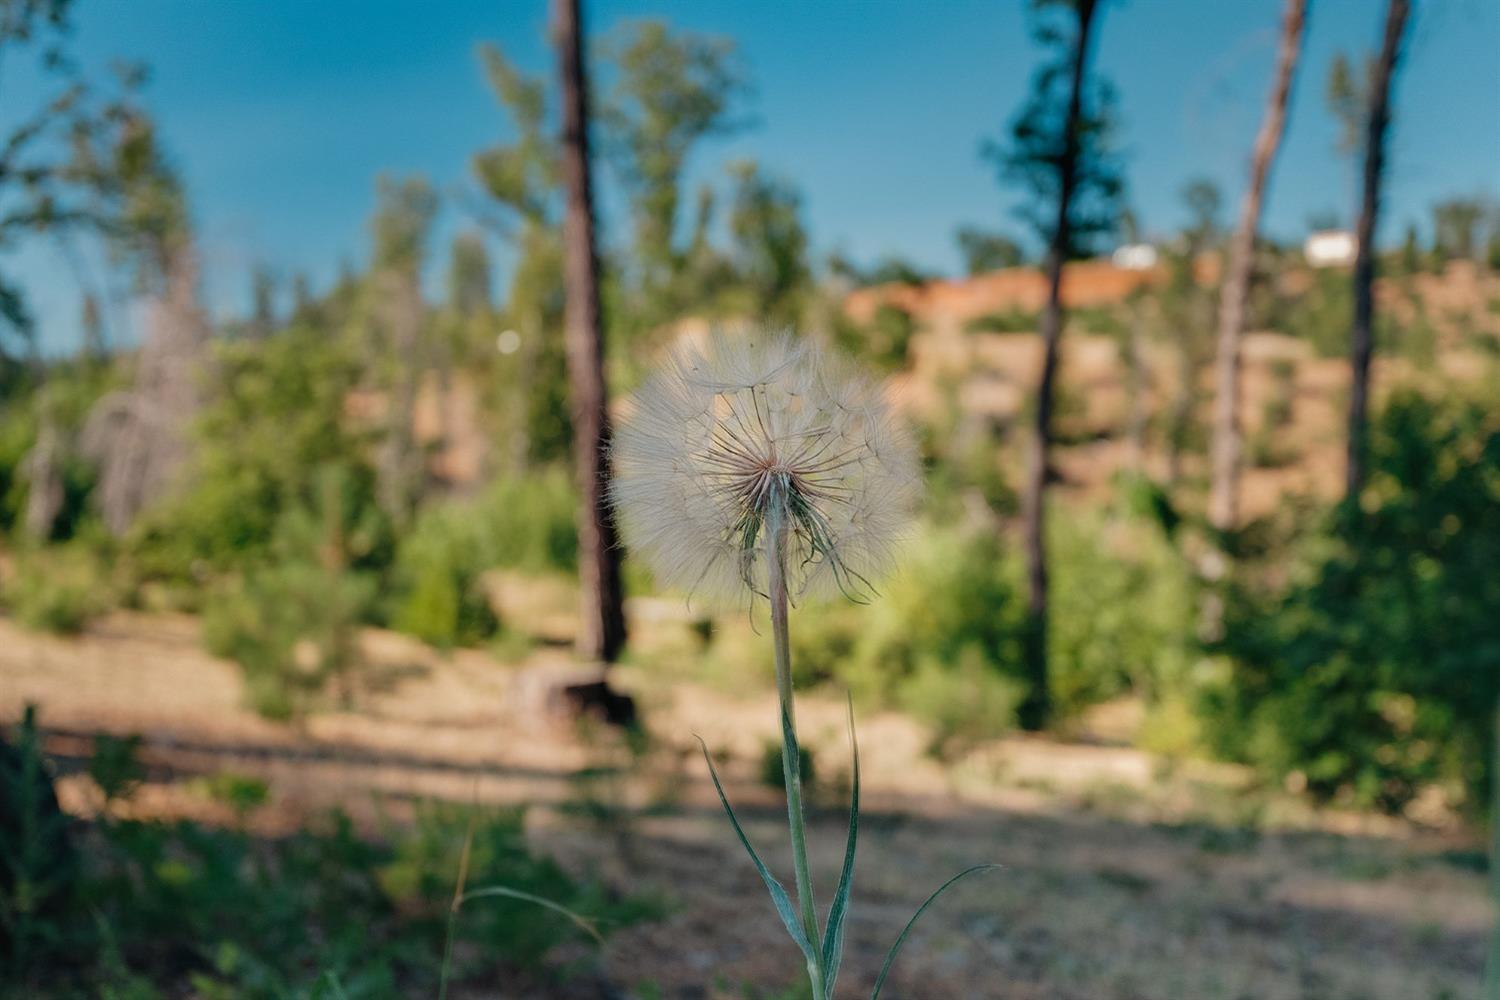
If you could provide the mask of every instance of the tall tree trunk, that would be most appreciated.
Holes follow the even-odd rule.
[[[1306,0],[1285,0],[1274,81],[1253,150],[1249,184],[1245,192],[1237,226],[1229,248],[1221,294],[1216,369],[1216,389],[1212,454],[1212,479],[1209,509],[1210,522],[1221,532],[1233,531],[1239,521],[1239,483],[1242,461],[1243,437],[1239,419],[1242,358],[1241,346],[1254,254],[1254,246],[1268,177],[1284,132],[1292,85],[1302,45],[1306,16]]]
[[[581,656],[606,662],[614,661],[626,639],[617,532],[608,498],[610,428],[603,365],[602,323],[589,156],[587,73],[583,53],[580,0],[555,0],[553,10],[563,98],[562,158],[567,204],[564,226],[565,340],[579,497],[578,523],[581,602],[577,649]]]
[[[382,318],[394,367],[388,393],[386,427],[378,460],[379,499],[384,510],[397,524],[406,524],[412,517],[423,489],[426,472],[424,457],[415,436],[415,416],[420,379],[424,360],[420,355],[421,337],[425,311],[416,262],[390,265],[380,276]]]
[[[175,487],[189,455],[188,431],[201,406],[200,387],[203,366],[207,361],[211,324],[199,301],[196,256],[190,244],[167,254],[163,290],[150,306],[147,322],[148,333],[137,358],[133,387],[104,395],[92,408],[83,430],[81,445],[84,455],[98,464],[98,482],[93,495],[106,526],[114,535],[124,535],[141,512]]]
[[[1079,0],[1076,10],[1078,31],[1070,72],[1070,92],[1064,124],[1063,146],[1057,167],[1059,185],[1056,220],[1045,261],[1049,295],[1040,321],[1043,352],[1023,499],[1024,537],[1028,575],[1028,611],[1025,635],[1025,657],[1029,692],[1018,713],[1023,727],[1038,730],[1047,724],[1051,706],[1048,682],[1047,643],[1048,585],[1045,537],[1045,492],[1048,475],[1054,388],[1063,320],[1061,297],[1062,272],[1070,244],[1071,202],[1076,185],[1080,145],[1078,125],[1082,110],[1082,95],[1097,0]]]
[[[1351,383],[1349,400],[1346,481],[1346,500],[1356,501],[1364,480],[1365,425],[1367,419],[1370,363],[1373,350],[1373,286],[1380,190],[1384,167],[1385,141],[1390,117],[1389,106],[1390,90],[1410,9],[1410,0],[1389,0],[1382,48],[1370,86],[1363,178],[1363,190],[1357,233],[1358,246],[1353,278],[1354,315],[1351,342]]]
[[[1148,421],[1148,401],[1149,375],[1146,363],[1146,350],[1144,302],[1138,298],[1131,305],[1130,326],[1125,344],[1127,385],[1129,404],[1127,423],[1128,467],[1133,475],[1145,474],[1145,440]]]

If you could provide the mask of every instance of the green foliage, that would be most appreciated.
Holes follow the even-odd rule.
[[[378,207],[371,224],[376,266],[382,268],[400,268],[419,267],[426,256],[427,243],[438,207],[438,199],[429,182],[420,176],[401,179],[384,175],[377,179]]]
[[[604,52],[614,72],[598,108],[606,147],[619,169],[630,200],[635,229],[632,263],[641,293],[638,305],[651,321],[671,318],[681,305],[686,290],[676,287],[686,257],[675,241],[681,198],[681,179],[691,149],[705,137],[729,133],[739,126],[733,110],[748,88],[732,40],[671,30],[663,21],[641,21],[624,24],[605,41]]]
[[[1019,603],[1015,598],[1011,570],[996,535],[986,532],[928,529],[912,547],[903,569],[873,607],[852,622],[852,649],[847,659],[837,657],[839,678],[858,695],[905,708],[933,727],[932,749],[941,753],[957,753],[976,741],[1000,735],[1013,725],[1019,678]]]
[[[35,630],[65,634],[79,633],[94,618],[108,611],[115,603],[114,586],[100,552],[92,545],[80,540],[61,545],[18,553],[14,572],[3,588],[4,603],[22,624]]]
[[[248,815],[267,801],[270,793],[270,786],[262,779],[253,776],[224,771],[201,779],[198,786],[208,798],[227,807],[243,822]]]
[[[1305,341],[1322,357],[1341,357],[1347,354],[1353,314],[1352,286],[1347,271],[1335,268],[1311,270],[1311,285],[1306,291],[1281,305],[1272,323],[1289,335]]]
[[[1002,269],[1016,267],[1024,263],[1025,253],[1017,242],[1006,235],[989,232],[974,227],[964,226],[956,232],[956,241],[965,262],[966,272],[971,276]]]
[[[548,571],[575,572],[577,561],[577,538],[575,524],[576,495],[568,471],[559,465],[533,472],[524,477],[498,479],[483,495],[474,513],[481,536],[479,540],[488,565],[542,572]]]
[[[1114,146],[1118,115],[1115,89],[1106,79],[1084,77],[1077,120],[1068,120],[1072,78],[1071,69],[1084,27],[1080,22],[1081,8],[1072,3],[1048,2],[1033,4],[1035,39],[1051,50],[1048,59],[1034,73],[1031,92],[1010,126],[1007,140],[986,142],[982,155],[995,165],[1002,178],[1023,188],[1027,194],[1018,213],[1048,245],[1053,240],[1064,169],[1072,173],[1064,258],[1088,256],[1119,224],[1125,182]]]
[[[204,642],[212,653],[235,660],[243,669],[249,703],[258,712],[270,718],[287,719],[301,714],[332,677],[347,679],[359,660],[354,627],[373,595],[373,584],[367,577],[333,572],[311,561],[294,560],[260,567],[247,573],[242,581],[226,585],[210,597],[204,611]]]
[[[566,905],[602,933],[657,912],[647,901],[609,895],[599,886],[576,882],[552,861],[530,854],[520,812],[420,804],[414,829],[391,828],[379,843],[363,840],[341,813],[287,836],[258,841],[242,830],[223,830],[176,822],[101,817],[75,846],[66,816],[58,811],[33,714],[28,711],[10,743],[0,742],[0,945],[0,977],[26,997],[131,996],[395,998],[434,991],[460,855],[468,841],[468,890],[495,883]],[[539,964],[558,944],[580,939],[576,926],[544,909],[512,900],[477,900],[465,907],[457,926],[461,974],[535,983],[556,976],[539,972]],[[269,787],[257,777],[222,775],[203,780],[207,791],[243,817],[265,800]],[[133,739],[98,743],[90,775],[135,774]],[[129,798],[135,782],[109,778],[115,798]]]
[[[1306,555],[1293,580],[1281,589],[1232,602],[1228,649],[1235,659],[1234,670],[1206,700],[1207,730],[1219,750],[1252,761],[1278,776],[1298,771],[1313,793],[1396,810],[1430,782],[1443,785],[1472,808],[1486,801],[1494,709],[1500,688],[1500,579],[1493,570],[1500,555],[1500,433],[1492,400],[1455,396],[1434,400],[1406,392],[1393,398],[1371,429],[1369,482],[1357,508],[1342,508],[1303,547]]]
[[[390,847],[359,840],[348,820],[335,814],[323,827],[259,846],[241,833],[178,824],[126,821],[100,827],[76,907],[52,917],[49,970],[28,996],[59,997],[131,987],[139,993],[155,983],[171,995],[184,990],[203,997],[284,996],[395,998],[434,990],[444,925],[468,818],[465,810],[425,807],[415,832],[396,831]],[[476,814],[470,874],[567,900],[607,930],[651,912],[641,902],[609,900],[595,887],[574,883],[554,863],[529,855],[517,813]],[[466,907],[458,926],[464,975],[476,975],[539,978],[536,965],[557,945],[579,936],[570,923],[527,904],[487,899]]]
[[[204,567],[220,571],[264,558],[287,511],[316,502],[319,468],[336,462],[347,465],[347,507],[361,517],[374,506],[374,476],[358,458],[366,449],[345,418],[345,402],[360,373],[354,356],[343,342],[312,329],[294,328],[261,341],[234,342],[220,346],[207,406],[198,425],[190,490],[150,515],[134,537],[136,555],[144,575],[178,581],[196,581]],[[389,560],[388,528],[371,521],[365,550],[356,556],[360,567],[375,568]]]
[[[780,741],[767,740],[763,746],[759,769],[759,780],[766,787],[781,790],[785,789],[786,779],[783,763],[783,749]],[[817,779],[817,772],[814,751],[809,747],[801,746],[797,755],[801,783],[805,789],[814,787]]]
[[[93,753],[89,761],[88,774],[105,798],[106,803],[130,798],[146,777],[145,769],[138,756],[141,740],[139,733],[123,737],[102,733],[95,737]]]
[[[0,982],[22,982],[22,977],[31,973],[56,938],[54,922],[72,903],[79,878],[78,857],[70,834],[66,815],[60,811],[53,787],[53,768],[43,755],[34,706],[28,705],[8,741],[0,737]]]
[[[480,580],[485,571],[499,567],[538,573],[572,573],[576,567],[577,539],[574,519],[575,501],[569,475],[560,467],[550,467],[521,477],[497,479],[480,497],[432,505],[423,511],[401,542],[393,571],[389,617],[393,626],[441,647],[478,644],[496,635],[500,626]]]
[[[801,217],[801,197],[794,184],[765,174],[755,162],[742,162],[731,167],[735,183],[728,226],[734,240],[733,253],[740,282],[750,301],[750,316],[774,327],[788,326],[799,319],[812,280],[807,258],[808,238]]]
[[[492,554],[482,543],[483,524],[476,523],[471,512],[463,508],[438,506],[421,512],[409,533],[401,540],[394,568],[395,609],[391,618],[394,627],[443,648],[478,644],[494,635],[500,625],[481,586],[480,574],[491,565],[484,560]]]
[[[365,507],[354,522],[347,498],[355,489],[341,468],[333,466],[320,470],[317,506],[293,509],[283,517],[269,560],[252,566],[239,578],[224,583],[212,596],[204,612],[204,641],[210,652],[236,660],[244,670],[248,699],[257,712],[277,719],[299,715],[331,679],[339,681],[343,701],[352,698],[351,673],[359,665],[357,626],[367,615],[375,595],[376,579],[354,567],[354,554],[366,549],[372,536],[373,508]]]
[[[1007,311],[983,314],[967,320],[964,325],[965,332],[1016,333],[1032,333],[1038,329],[1039,318],[1037,313],[1023,310],[1018,307],[1013,307]]]
[[[378,872],[378,884],[389,897],[417,910],[435,935],[453,897],[455,879],[466,840],[469,844],[466,895],[475,896],[492,886],[544,899],[574,913],[602,932],[655,914],[656,906],[644,900],[614,897],[600,885],[575,883],[552,859],[533,856],[528,848],[521,810],[468,807],[430,802],[420,808],[415,829],[398,843]],[[560,913],[520,901],[476,899],[462,908],[457,924],[458,942],[472,947],[455,950],[474,957],[459,964],[459,977],[494,966],[496,954],[510,963],[533,967],[558,943],[579,938],[579,928]]]
[[[968,750],[1013,728],[1017,719],[1017,711],[1025,696],[1026,686],[1014,677],[997,673],[980,647],[971,645],[961,649],[955,662],[943,661],[931,656],[922,657],[899,691],[899,704],[931,728],[926,751],[941,760],[955,759]]]
[[[842,316],[835,325],[835,335],[840,349],[884,372],[897,371],[906,366],[909,344],[916,331],[916,322],[908,311],[892,304],[882,303],[876,310],[868,323],[858,324]]]
[[[1129,691],[1142,695],[1152,705],[1184,697],[1196,657],[1194,612],[1197,606],[1193,577],[1184,559],[1160,528],[1147,521],[1127,517],[1097,518],[1069,511],[1069,516],[1052,519],[1049,540],[1052,598],[1049,608],[1049,645],[1051,694],[1058,717],[1065,719],[1093,704]]]

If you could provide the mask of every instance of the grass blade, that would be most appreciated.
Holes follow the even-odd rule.
[[[763,863],[746,836],[728,800],[706,745],[701,737],[697,737],[704,754],[716,792],[737,836],[767,888],[776,910],[789,934],[802,951],[809,964],[816,967],[817,957],[813,946],[801,928],[799,919],[785,889]]]
[[[855,858],[860,804],[860,773],[859,754],[853,714],[852,695],[847,706],[852,756],[852,790],[845,858],[840,878],[830,910],[824,937],[822,954],[826,990],[829,996],[833,996],[842,955],[844,922],[847,916]]]
[[[969,875],[984,871],[1000,869],[1004,866],[996,864],[981,864],[966,869],[951,878],[930,895],[908,922],[890,949],[873,989],[871,1000],[877,1000],[894,960],[916,922],[931,905],[948,889]]]
[[[491,886],[464,893],[460,901],[460,905],[465,904],[472,900],[487,897],[500,897],[513,899],[538,905],[563,915],[588,934],[600,945],[604,944],[604,938],[591,922],[576,912],[554,901],[522,891],[500,886]]]

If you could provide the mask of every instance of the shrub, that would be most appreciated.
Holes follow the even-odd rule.
[[[83,541],[33,550],[18,556],[15,572],[4,588],[5,603],[22,624],[35,630],[66,634],[78,633],[94,618],[109,610],[114,604],[114,589],[98,552]]]
[[[1500,586],[1500,434],[1492,401],[1458,396],[1437,400],[1406,393],[1394,397],[1371,428],[1368,481],[1358,507],[1338,508],[1303,546],[1308,555],[1287,584],[1233,601],[1227,645],[1235,666],[1204,702],[1206,729],[1220,751],[1257,763],[1272,775],[1301,774],[1312,793],[1398,810],[1426,784],[1441,783],[1472,808],[1487,801],[1495,700],[1500,688]]]
[[[357,457],[366,451],[346,416],[345,407],[359,370],[351,351],[339,338],[299,328],[264,339],[220,344],[209,394],[213,401],[198,420],[187,490],[147,512],[131,536],[137,557],[146,576],[180,582],[198,582],[203,567],[226,571],[266,557],[287,514],[320,503],[322,469],[342,467],[345,510],[351,523],[363,521],[371,533],[367,547],[354,555],[360,568],[375,569],[390,561],[389,527],[375,521],[373,472]]]
[[[764,743],[760,763],[759,775],[761,783],[767,787],[779,790],[785,790],[785,772],[783,762],[783,749],[779,740],[769,740]],[[803,787],[810,789],[816,785],[816,768],[814,751],[810,747],[800,746],[798,754],[799,771]]]
[[[204,641],[210,652],[233,659],[243,667],[250,702],[257,711],[272,718],[287,718],[301,713],[330,680],[337,680],[345,702],[352,698],[351,674],[359,662],[357,629],[372,605],[376,589],[372,575],[354,569],[356,554],[364,549],[373,533],[366,523],[374,520],[371,507],[353,515],[347,502],[350,480],[342,467],[328,466],[319,471],[316,506],[295,508],[282,518],[269,561],[251,566],[242,576],[221,586],[212,596],[204,612]]]
[[[399,546],[394,569],[389,619],[393,626],[441,647],[478,644],[495,635],[500,625],[481,584],[482,573],[493,568],[511,568],[537,574],[575,572],[577,548],[574,494],[566,470],[551,466],[525,476],[496,479],[480,498],[436,504],[424,510]]]
[[[362,840],[349,820],[338,813],[313,828],[260,842],[240,830],[215,829],[186,822],[111,820],[94,825],[70,875],[69,890],[34,915],[33,948],[26,967],[0,966],[19,995],[37,998],[86,996],[317,997],[382,998],[434,994],[440,971],[449,907],[467,840],[469,891],[495,884],[559,902],[592,921],[602,934],[656,912],[649,902],[609,894],[598,886],[573,880],[554,861],[533,855],[526,845],[521,812],[419,805],[415,830],[393,829],[381,844]],[[455,970],[459,978],[483,971],[487,980],[551,995],[558,975],[540,970],[539,964],[556,946],[583,938],[575,924],[535,904],[505,899],[478,899],[464,906],[455,925]]]
[[[290,560],[252,569],[243,579],[223,586],[208,599],[203,618],[204,643],[211,653],[235,660],[243,670],[248,702],[257,712],[270,718],[287,719],[303,714],[330,680],[338,680],[344,700],[352,697],[352,674],[359,663],[357,624],[374,595],[373,581],[366,575],[333,571],[308,560]]]
[[[498,632],[499,623],[479,582],[485,559],[473,520],[457,509],[437,508],[423,513],[399,546],[394,570],[395,610],[390,621],[394,627],[442,648],[480,643]]]
[[[478,539],[486,565],[513,568],[535,572],[552,571],[575,572],[577,561],[576,496],[567,470],[559,465],[531,471],[526,476],[501,478],[492,483],[474,507],[468,508],[477,521]]]
[[[1087,516],[1071,510],[1066,517],[1053,518],[1050,525],[1049,682],[1057,716],[1064,720],[1093,704],[1132,690],[1153,703],[1182,695],[1196,657],[1195,624],[1196,595],[1191,570],[1160,527],[1147,520],[1125,515]]]
[[[931,727],[927,751],[940,759],[949,760],[1015,725],[1017,709],[1024,697],[1026,686],[1015,678],[997,673],[979,646],[967,646],[959,652],[957,662],[945,663],[930,657],[921,659],[914,673],[899,687],[898,698],[902,706]]]

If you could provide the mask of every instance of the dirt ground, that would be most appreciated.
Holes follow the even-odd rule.
[[[1490,916],[1477,842],[1463,831],[1423,829],[1402,822],[1324,813],[1248,791],[1234,768],[1169,764],[1124,746],[1004,739],[945,769],[923,755],[924,733],[902,716],[882,715],[860,719],[865,805],[841,994],[868,993],[886,948],[924,896],[955,871],[979,861],[1005,865],[958,888],[918,926],[887,986],[886,997],[1030,1000],[1437,1000],[1477,997]],[[574,997],[739,998],[787,989],[800,964],[714,799],[691,735],[700,734],[721,758],[730,794],[768,863],[785,872],[784,811],[757,775],[775,724],[773,696],[757,690],[736,694],[637,666],[618,670],[618,683],[636,696],[653,740],[633,754],[611,735],[561,721],[547,709],[551,681],[574,670],[562,651],[543,649],[510,667],[477,650],[439,655],[391,633],[366,636],[370,667],[355,711],[323,712],[297,727],[266,722],[243,709],[237,669],[203,653],[192,618],[118,614],[72,640],[34,635],[0,619],[0,724],[13,722],[27,702],[37,703],[49,750],[65,762],[85,756],[95,733],[142,733],[152,777],[131,808],[227,821],[223,808],[197,793],[189,778],[226,772],[264,777],[272,797],[250,820],[269,834],[340,805],[362,821],[401,815],[417,797],[526,804],[533,843],[579,873],[668,900],[666,917],[613,934],[592,972],[566,989]],[[799,711],[820,772],[810,836],[815,874],[827,900],[841,863],[848,754],[837,700],[806,697]],[[65,806],[86,814],[94,800],[86,779],[74,773],[59,782]]]

